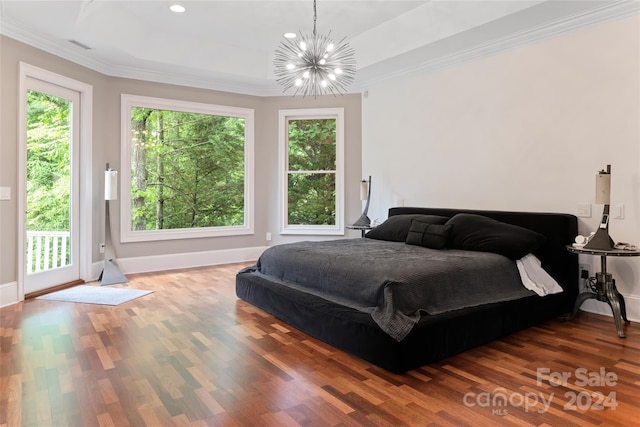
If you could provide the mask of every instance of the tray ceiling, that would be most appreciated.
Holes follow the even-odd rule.
[[[0,33],[108,75],[172,83],[265,96],[282,94],[273,74],[273,53],[286,32],[310,33],[313,27],[313,9],[311,0],[253,1],[114,1],[98,0],[76,1],[4,1],[0,2]],[[371,85],[419,71],[442,67],[454,62],[490,53],[532,40],[638,11],[636,2],[600,1],[527,1],[446,1],[349,1],[319,0],[317,6],[317,28],[320,33],[330,32],[334,39],[347,38],[355,50],[358,70],[352,92],[364,91]],[[169,5],[181,3],[188,10],[180,14],[170,12]]]

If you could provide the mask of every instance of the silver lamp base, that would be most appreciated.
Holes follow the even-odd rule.
[[[366,227],[370,226],[371,222],[367,215],[364,212],[359,219],[352,225],[355,226],[362,227]]]
[[[116,256],[112,243],[110,221],[110,207],[109,200],[106,200],[105,213],[105,257],[103,270],[100,275],[98,281],[99,279],[101,285],[108,285],[120,283],[128,283],[128,279],[124,276],[115,260]]]
[[[128,283],[128,279],[124,275],[119,268],[115,260],[110,259],[104,261],[104,266],[103,270],[100,275],[99,280],[101,285],[108,285],[120,283]]]
[[[600,228],[584,247],[585,249],[604,250],[610,250],[614,249],[614,241],[609,235],[606,229]]]

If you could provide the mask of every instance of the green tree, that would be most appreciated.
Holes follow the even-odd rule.
[[[70,182],[70,101],[50,95],[34,91],[28,91],[27,100],[27,229],[33,231],[69,231]]]
[[[244,119],[137,107],[132,110],[132,164],[133,230],[171,229],[242,225],[244,221],[244,160],[245,126]]]
[[[306,119],[302,120],[290,120],[288,130],[288,154],[289,162],[288,185],[288,223],[294,225],[331,225],[336,223],[335,201],[336,169],[336,121],[332,119]]]

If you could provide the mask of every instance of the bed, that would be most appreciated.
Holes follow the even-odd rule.
[[[390,209],[388,220],[363,238],[279,245],[267,249],[254,266],[241,270],[236,277],[236,293],[239,298],[264,310],[294,327],[335,347],[393,372],[400,373],[433,362],[572,311],[578,291],[578,257],[565,249],[577,235],[577,218],[570,214],[399,207]],[[522,257],[530,252],[542,267],[543,273],[556,280],[559,292],[542,295],[524,287],[519,275]],[[419,264],[427,266],[427,273],[418,268]]]

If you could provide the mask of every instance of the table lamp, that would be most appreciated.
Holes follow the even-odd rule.
[[[363,212],[359,219],[352,226],[365,227],[369,227],[371,223],[370,219],[367,217],[370,202],[371,188],[371,176],[369,176],[368,181],[363,179],[361,182],[360,195],[361,200],[366,200],[366,204]]]
[[[600,171],[596,176],[596,204],[603,204],[604,206],[602,219],[595,233],[584,247],[585,249],[606,250],[610,250],[614,248],[614,243],[612,239],[609,235],[610,199],[611,177],[611,165],[607,165],[606,171],[604,170]]]

